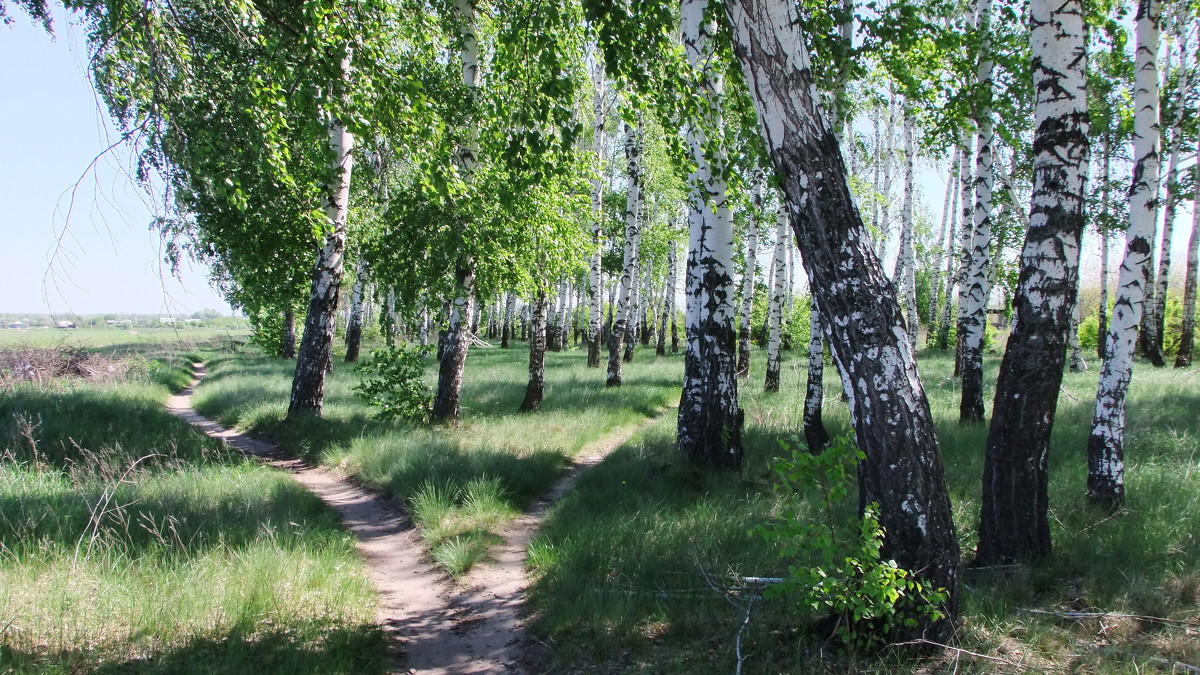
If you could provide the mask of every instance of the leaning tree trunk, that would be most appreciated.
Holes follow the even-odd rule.
[[[778,392],[780,387],[780,350],[782,334],[782,320],[783,316],[785,265],[787,230],[787,214],[785,210],[781,210],[778,216],[775,237],[775,246],[772,260],[774,284],[770,296],[768,314],[768,340],[764,392]]]
[[[978,148],[976,160],[974,227],[971,242],[971,263],[966,276],[964,299],[966,304],[959,330],[963,333],[963,356],[961,366],[962,383],[960,409],[960,422],[982,422],[984,417],[983,388],[983,346],[987,324],[986,311],[990,293],[992,195],[994,178],[993,155],[993,128],[991,104],[993,62],[990,55],[991,43],[990,34],[991,0],[981,0],[978,24],[978,32],[981,38],[977,79],[982,89],[980,109],[977,119],[978,132]]]
[[[704,109],[687,122],[686,137],[696,169],[689,176],[689,245],[685,295],[687,300],[684,378],[677,423],[677,446],[681,454],[694,463],[723,468],[739,468],[743,457],[741,437],[743,413],[738,405],[733,268],[733,220],[728,200],[726,176],[731,167],[723,143],[709,137],[709,131],[722,129],[723,72],[714,57],[711,39],[717,32],[716,21],[705,19],[707,0],[683,0],[681,7],[681,32],[685,53],[693,73],[698,74]]]
[[[473,337],[471,327],[475,314],[475,278],[474,261],[470,255],[464,255],[455,265],[455,296],[449,315],[449,323],[444,343],[445,349],[439,365],[439,375],[431,415],[433,421],[456,421],[461,417],[460,396],[468,349]],[[460,24],[462,76],[466,90],[473,92],[479,87],[480,66],[474,4],[472,0],[455,0],[455,12]],[[477,164],[479,148],[478,129],[473,126],[468,141],[459,149],[457,161],[460,173],[468,180]]]
[[[290,307],[284,311],[283,342],[280,357],[287,359],[291,359],[296,357],[296,321],[295,310]]]
[[[819,109],[819,96],[793,4],[786,0],[726,0],[725,7],[732,25],[734,47],[752,93],[762,135],[788,203],[792,223],[836,362],[846,385],[858,446],[866,455],[859,468],[860,496],[865,503],[876,502],[885,534],[881,553],[933,588],[946,588],[945,617],[936,621],[921,615],[916,626],[898,630],[896,638],[919,637],[944,641],[952,634],[958,596],[958,549],[945,479],[933,422],[894,291],[870,245],[869,237],[850,194],[845,166],[828,120]]]
[[[1156,221],[1156,210],[1160,166],[1158,117],[1159,87],[1157,60],[1159,37],[1160,6],[1157,0],[1139,0],[1136,25],[1137,43],[1135,71],[1134,166],[1129,201],[1129,224],[1127,229],[1125,253],[1119,273],[1117,294],[1109,333],[1106,337],[1106,357],[1101,370],[1091,432],[1088,443],[1088,495],[1092,502],[1107,508],[1118,508],[1124,502],[1124,448],[1125,397],[1132,374],[1134,347],[1150,278],[1151,253]]]
[[[544,392],[544,371],[546,348],[547,307],[548,303],[545,289],[539,289],[535,296],[532,308],[531,333],[529,363],[528,369],[529,379],[525,395],[519,409],[520,412],[534,412],[539,410]]]
[[[1010,337],[1000,369],[986,451],[977,564],[1000,564],[1048,554],[1051,546],[1048,519],[1047,467],[1050,441],[1062,378],[1070,316],[1077,294],[1081,234],[1085,220],[1085,188],[1089,156],[1086,80],[1086,33],[1081,0],[1034,0],[1031,7],[1031,36],[1035,92],[1034,179],[1030,220],[1022,253],[1020,276],[1015,301],[1019,318]]]
[[[752,179],[751,206],[747,226],[745,273],[743,277],[741,311],[738,342],[737,378],[742,379],[748,378],[751,356],[750,342],[752,329],[751,321],[755,288],[755,278],[757,269],[758,221],[762,205],[761,192],[762,173],[756,170]]]
[[[320,415],[322,410],[325,376],[331,361],[335,319],[342,276],[349,204],[354,139],[341,120],[332,116],[328,122],[329,141],[334,157],[330,170],[330,176],[321,196],[323,212],[327,221],[324,244],[318,253],[312,277],[311,293],[293,381],[287,419],[292,420],[303,415]],[[350,66],[349,50],[339,63],[341,76],[348,79]]]
[[[1184,292],[1184,302],[1181,332],[1181,340],[1174,367],[1179,368],[1189,367],[1192,362],[1197,295],[1197,281],[1200,271],[1200,165],[1198,165],[1195,183],[1195,193],[1193,199],[1193,222],[1188,246]],[[1200,146],[1197,147],[1197,156],[1200,157]]]
[[[622,386],[622,356],[631,309],[631,297],[637,274],[640,233],[641,191],[641,162],[638,132],[626,122],[624,127],[626,136],[625,147],[628,185],[625,215],[625,235],[622,274],[619,281],[616,315],[609,332],[609,354],[606,387]]]
[[[363,290],[365,283],[365,263],[360,254],[356,262],[356,269],[355,282],[352,287],[350,312],[346,335],[346,353],[345,362],[350,363],[356,362],[359,358],[361,343],[363,320]]]

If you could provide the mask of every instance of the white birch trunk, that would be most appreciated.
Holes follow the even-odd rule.
[[[768,338],[765,383],[764,390],[768,392],[778,392],[780,387],[780,354],[783,320],[783,312],[785,289],[787,236],[788,218],[785,210],[781,209],[777,221],[774,252],[772,260],[775,281],[771,293],[768,314]]]
[[[964,331],[961,369],[962,381],[962,393],[960,405],[960,422],[978,422],[984,419],[982,353],[987,324],[986,310],[991,290],[991,239],[992,195],[994,182],[993,127],[991,104],[993,69],[990,22],[992,7],[992,0],[980,0],[977,29],[981,37],[977,75],[977,81],[983,91],[976,123],[978,130],[978,148],[976,157],[975,202],[970,252],[971,258],[965,281],[965,304],[960,330]]]
[[[623,268],[617,292],[615,317],[609,337],[609,354],[606,387],[622,386],[621,361],[630,315],[633,288],[637,280],[638,254],[640,235],[639,215],[641,210],[641,169],[640,146],[638,142],[638,132],[626,122],[625,126],[625,151],[627,162],[627,197],[625,213],[625,238],[623,252]]]
[[[1091,434],[1088,445],[1089,464],[1088,495],[1092,501],[1111,508],[1119,507],[1124,501],[1124,461],[1125,397],[1133,371],[1133,354],[1151,272],[1151,254],[1157,215],[1156,210],[1160,169],[1159,80],[1157,68],[1160,10],[1158,0],[1139,0],[1136,22],[1134,153],[1133,179],[1130,190],[1129,215],[1125,252],[1118,278],[1117,296],[1106,341],[1106,357],[1101,370]]]
[[[1174,364],[1174,368],[1186,368],[1192,364],[1196,309],[1198,277],[1200,277],[1200,162],[1196,167],[1195,192],[1193,196],[1192,225],[1187,252],[1187,258],[1184,289],[1184,303],[1182,319],[1180,348]],[[1200,144],[1198,144],[1196,156],[1200,157]]]
[[[321,415],[325,375],[332,365],[332,345],[336,312],[342,276],[348,219],[354,138],[340,119],[331,115],[327,122],[328,137],[333,156],[329,179],[321,195],[321,205],[326,219],[325,238],[313,271],[309,305],[299,349],[287,417],[293,419],[302,415]],[[349,81],[351,54],[348,46],[340,64],[340,76]]]
[[[716,22],[705,18],[707,0],[683,0],[681,7],[681,32],[685,53],[693,72],[701,76],[700,83],[706,107],[696,119],[687,120],[686,137],[696,169],[690,176],[689,245],[686,294],[688,302],[684,383],[678,416],[677,445],[680,453],[694,462],[725,468],[738,468],[742,460],[741,430],[742,412],[738,405],[736,373],[736,346],[733,269],[733,218],[727,199],[727,178],[729,164],[724,146],[718,142],[710,148],[709,130],[722,130],[723,75],[713,57],[711,41],[717,34]]]
[[[751,354],[750,344],[752,328],[751,324],[757,267],[758,237],[758,221],[762,204],[761,196],[763,175],[761,171],[756,171],[752,180],[751,197],[752,205],[748,216],[746,244],[745,271],[742,287],[742,299],[738,343],[738,356],[737,377],[741,379],[748,377]]]
[[[914,145],[915,120],[911,115],[906,115],[903,128],[904,140],[904,158],[901,235],[897,261],[897,272],[893,278],[902,291],[906,312],[906,326],[911,344],[915,347],[917,343],[918,323],[918,315],[916,303],[915,252],[913,237],[914,220],[913,205],[915,150]]]
[[[943,260],[952,258],[952,245],[953,237],[952,228],[948,227],[954,192],[954,185],[956,180],[960,148],[956,147],[950,162],[946,188],[937,244],[938,248],[932,264],[933,272],[930,278],[929,294],[930,300],[927,321],[927,346],[932,346],[937,343],[940,309],[944,297],[948,300],[948,294],[942,295],[943,274],[942,270]],[[947,268],[946,275],[950,274]]]
[[[593,81],[593,147],[595,170],[591,183],[592,230],[592,247],[589,272],[589,288],[588,358],[587,367],[600,367],[601,333],[602,254],[603,182],[603,170],[605,154],[605,132],[604,86],[605,78],[602,56],[597,49],[594,56]]]

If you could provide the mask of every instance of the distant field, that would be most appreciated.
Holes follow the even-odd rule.
[[[186,342],[206,341],[224,337],[247,338],[250,330],[242,329],[200,328],[163,328],[116,329],[110,328],[79,328],[75,329],[35,328],[20,330],[0,329],[0,348],[25,345],[42,347],[55,345],[85,347],[102,347],[128,344]]]

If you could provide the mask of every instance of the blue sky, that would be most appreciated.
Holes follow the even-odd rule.
[[[86,78],[86,52],[78,30],[71,28],[61,14],[56,18],[54,40],[15,8],[13,25],[0,27],[0,131],[0,197],[6,207],[0,213],[0,228],[8,251],[13,252],[0,301],[0,312],[81,313],[129,312],[179,315],[210,307],[230,314],[230,307],[209,287],[205,270],[193,266],[182,271],[180,280],[172,278],[162,259],[158,237],[147,228],[154,212],[148,195],[129,178],[130,152],[121,146],[102,158],[84,175],[90,163],[114,138],[107,115]],[[58,256],[52,256],[56,240],[66,228]],[[71,207],[71,187],[83,176]]]

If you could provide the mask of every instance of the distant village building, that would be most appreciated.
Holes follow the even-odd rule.
[[[27,325],[23,322],[19,321],[15,321],[7,324],[8,329],[21,330],[26,329]]]
[[[56,327],[60,329],[74,329],[78,327],[74,322],[66,320],[56,322]]]
[[[169,325],[174,325],[175,321],[173,317],[159,317],[160,324]]]

